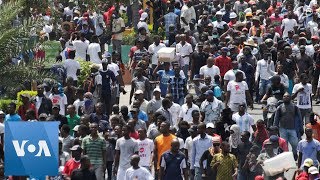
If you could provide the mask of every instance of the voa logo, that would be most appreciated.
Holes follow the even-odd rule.
[[[50,152],[46,141],[44,140],[39,140],[37,145],[31,144],[26,145],[29,140],[23,140],[20,142],[17,140],[12,140],[13,145],[15,150],[18,157],[24,157],[26,153],[25,152],[25,148],[30,153],[38,153],[34,156],[38,157],[42,156],[43,153],[45,157],[51,157],[51,153]]]

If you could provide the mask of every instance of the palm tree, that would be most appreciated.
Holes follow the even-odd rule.
[[[28,87],[33,80],[41,81],[47,78],[53,78],[52,74],[50,74],[38,68],[40,64],[33,61],[32,60],[23,62],[18,65],[12,63],[12,59],[16,57],[26,56],[26,53],[33,49],[35,47],[35,43],[34,38],[30,38],[30,30],[35,28],[37,32],[37,30],[42,27],[42,23],[38,20],[36,21],[31,19],[30,12],[30,5],[28,0],[9,0],[0,6],[0,14],[2,15],[0,19],[0,85],[3,91],[1,96],[14,97],[17,91],[24,89],[28,89]]]

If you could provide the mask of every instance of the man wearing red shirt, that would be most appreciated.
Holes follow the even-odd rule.
[[[282,35],[282,31],[281,26],[283,18],[284,17],[279,16],[280,12],[280,9],[278,8],[276,8],[274,12],[274,15],[270,16],[271,21],[273,26],[274,26],[276,32],[279,33],[280,37]]]
[[[274,126],[272,126],[268,128],[269,133],[269,137],[271,137],[273,135],[278,136],[279,147],[282,151],[287,152],[289,151],[287,142],[286,141],[286,140],[280,137],[279,136],[279,131],[278,127]],[[266,139],[263,143],[262,148],[264,148],[264,144],[270,140],[270,138]]]
[[[105,22],[106,26],[109,26],[111,22],[113,11],[115,10],[115,6],[111,5],[113,4],[108,4],[107,6],[107,10],[104,14],[103,12],[103,18]]]
[[[80,166],[80,160],[82,152],[82,148],[78,145],[75,145],[71,148],[70,148],[72,155],[72,159],[70,159],[66,162],[63,170],[63,174],[68,177],[70,177],[73,170],[78,169]]]
[[[215,60],[215,64],[218,68],[219,66],[221,78],[222,80],[225,74],[228,70],[232,69],[232,63],[231,58],[227,56],[227,54],[229,50],[227,47],[223,47],[221,50],[221,55],[216,58]]]

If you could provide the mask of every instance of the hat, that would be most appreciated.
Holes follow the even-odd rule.
[[[149,15],[145,12],[144,11],[141,15],[140,20],[141,21],[145,20],[148,16]]]
[[[253,17],[252,12],[247,12],[245,16],[248,17],[252,17],[252,15]]]
[[[54,105],[53,104],[52,109],[56,108],[60,109],[60,106],[58,105]]]
[[[229,50],[227,47],[223,47],[222,46],[221,51],[226,52],[230,51]]]
[[[137,90],[137,92],[136,90],[134,94],[136,95],[143,94],[145,93],[141,90]]]
[[[0,109],[0,114],[2,115],[6,114],[1,110]]]
[[[319,40],[319,37],[317,36],[312,36],[311,39],[314,40]]]
[[[269,140],[265,142],[265,145],[273,145],[273,143]]]
[[[203,94],[206,95],[214,95],[214,92],[212,90],[208,90]]]
[[[49,116],[45,113],[41,113],[39,116],[39,120],[41,118],[45,118],[45,119]]]
[[[256,15],[260,15],[258,14],[262,13],[262,10],[258,9],[256,12]]]
[[[214,144],[218,144],[219,143],[220,145],[220,138],[216,136],[214,137],[212,137],[212,143]]]
[[[206,128],[215,128],[214,124],[212,123],[207,123]]]
[[[310,167],[314,165],[314,163],[312,159],[310,158],[308,158],[304,160],[303,166]]]
[[[79,145],[75,145],[71,148],[69,149],[72,151],[78,151],[82,150],[81,146]]]
[[[271,142],[278,142],[279,141],[279,137],[276,135],[271,135],[269,139]]]
[[[238,15],[234,12],[231,12],[229,16],[230,19],[236,18],[237,16]]]
[[[308,173],[313,175],[318,174],[319,174],[319,172],[317,168],[317,167],[312,166],[312,168],[311,166],[308,170]]]
[[[104,55],[106,59],[107,58],[110,58],[111,56],[111,52],[110,54],[107,50]]]
[[[273,40],[269,38],[265,40],[266,45],[267,43],[271,43],[272,42],[273,44]]]
[[[137,108],[132,108],[131,107],[130,112],[138,112],[140,110]]]
[[[22,94],[19,96],[24,97],[30,99],[30,95],[25,93],[26,94]]]
[[[241,30],[243,31],[247,31],[249,30],[245,27]]]
[[[73,131],[76,131],[77,132],[79,128],[80,125],[76,125],[73,129]]]
[[[201,75],[197,74],[195,76],[194,74],[193,80],[196,81],[201,80],[200,76]]]
[[[81,14],[79,10],[75,9],[73,13],[76,14],[78,14],[80,17],[80,13]]]
[[[97,64],[92,64],[91,63],[90,68],[93,69],[99,70],[100,68],[101,67]]]
[[[218,15],[222,16],[224,13],[222,11],[218,11],[217,13],[216,11],[216,15]]]
[[[160,88],[156,88],[153,90],[153,94],[155,92],[160,92],[161,94],[161,92]]]
[[[257,45],[254,41],[254,39],[253,38],[249,38],[245,43],[244,41],[244,45],[252,46],[256,47]]]
[[[254,16],[252,19],[252,21],[256,20],[254,21],[259,21],[260,23],[260,20],[258,16]]]

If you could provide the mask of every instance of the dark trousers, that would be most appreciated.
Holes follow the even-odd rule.
[[[109,93],[105,93],[107,92],[102,91],[102,101],[104,104],[105,109],[105,113],[108,115],[110,115],[111,109],[111,94]]]
[[[107,173],[108,177],[108,180],[112,180],[112,173],[113,165],[113,161],[107,161],[106,164]]]

